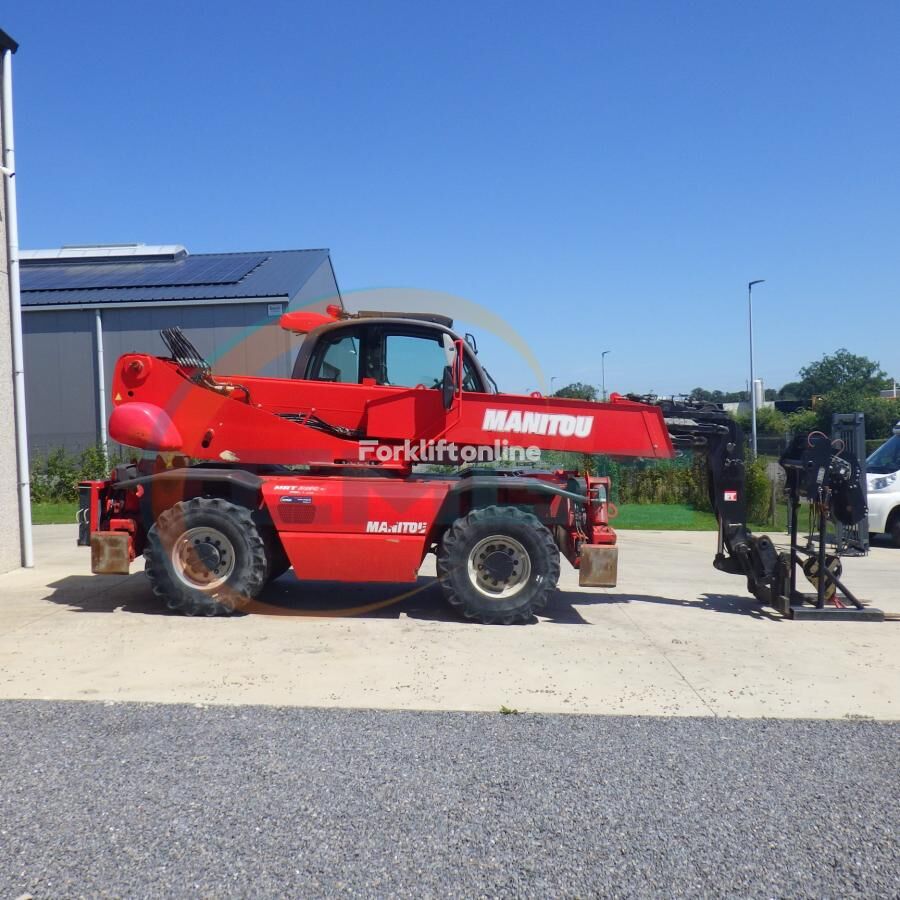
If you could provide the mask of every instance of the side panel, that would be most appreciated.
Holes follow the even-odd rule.
[[[393,537],[389,541],[382,536],[364,534],[359,535],[308,534],[293,532],[281,534],[283,545],[298,578],[305,580],[352,582],[414,582],[424,554],[422,539],[406,536]]]
[[[157,407],[162,421],[172,420],[182,440],[181,448],[168,448],[197,459],[220,460],[231,463],[296,464],[330,464],[337,460],[359,461],[359,447],[357,442],[281,418],[259,406],[257,384],[284,385],[301,385],[305,383],[280,380],[242,379],[240,385],[249,386],[251,399],[242,388],[235,391],[235,398],[196,384],[183,375],[174,363],[147,356],[123,356],[118,362],[112,386],[110,433],[114,439],[129,446],[153,449],[153,440],[145,440],[146,436],[130,434],[120,413],[131,401],[144,404],[147,410]]]
[[[433,524],[450,487],[451,482],[368,478],[305,477],[301,479],[265,478],[262,492],[264,505],[272,518],[297,577],[310,580],[412,582],[430,543]]]

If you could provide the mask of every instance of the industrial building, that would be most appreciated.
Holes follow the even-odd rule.
[[[134,244],[69,247],[21,252],[21,280],[28,437],[32,455],[62,446],[73,452],[101,442],[113,399],[109,393],[114,366],[120,354],[131,351],[168,355],[159,335],[159,329],[179,325],[217,372],[290,377],[296,338],[277,327],[281,314],[290,309],[319,309],[342,300],[327,249],[191,254],[181,245],[153,246]]]

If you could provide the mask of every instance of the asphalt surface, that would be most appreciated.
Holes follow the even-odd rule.
[[[374,896],[839,896],[896,897],[900,883],[898,849],[900,726],[870,722],[745,720],[434,713],[12,701],[0,704],[0,897],[361,895]]]

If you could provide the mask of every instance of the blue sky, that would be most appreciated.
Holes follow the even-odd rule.
[[[193,252],[328,246],[344,291],[397,286],[451,293],[483,306],[513,325],[533,348],[548,380],[600,382],[600,351],[607,348],[607,389],[671,392],[698,386],[738,390],[747,380],[746,281],[765,277],[754,296],[758,372],[771,387],[793,379],[798,367],[841,346],[872,357],[900,378],[900,3],[793,2],[445,3],[52,3],[36,1],[5,9],[0,25],[22,44],[14,62],[21,240],[23,248],[92,242],[184,243]],[[538,387],[524,360],[488,333],[480,341],[482,356],[504,389]]]

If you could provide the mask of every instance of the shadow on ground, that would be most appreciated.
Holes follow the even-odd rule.
[[[338,587],[332,582],[300,582],[290,572],[267,586],[259,597],[241,614],[279,617],[397,619],[404,615],[419,620],[443,622],[461,622],[461,616],[445,602],[435,577],[419,577],[414,584],[343,584]],[[760,605],[750,596],[705,594],[693,601],[651,595],[607,592],[601,593],[559,590],[540,616],[541,620],[556,624],[590,625],[579,610],[589,606],[655,604],[780,621],[781,617]],[[149,582],[143,572],[127,576],[68,576],[49,585],[52,591],[45,599],[70,607],[74,612],[109,613],[118,611],[149,615],[172,615],[153,594]]]

